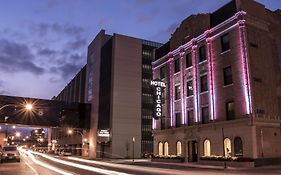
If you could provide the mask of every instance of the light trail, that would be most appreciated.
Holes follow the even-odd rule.
[[[41,156],[45,158],[53,161],[58,163],[70,166],[82,169],[89,171],[90,171],[107,175],[131,175],[133,174],[124,173],[111,170],[109,170],[93,167],[92,166],[84,165],[76,163],[63,160],[55,158],[51,156],[44,154],[32,151],[29,151],[33,154],[35,154]]]

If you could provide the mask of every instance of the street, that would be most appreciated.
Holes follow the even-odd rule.
[[[100,161],[86,160],[74,157],[62,157],[51,155],[34,152],[26,151],[21,151],[21,162],[6,162],[0,165],[0,175],[12,175],[17,174],[24,175],[28,175],[32,174],[37,175],[55,175],[59,174],[68,175],[73,175],[84,174],[82,175],[92,174],[101,175],[99,174],[114,175],[129,175],[133,174],[146,175],[181,175],[185,174],[204,175],[208,174],[209,175],[238,174],[247,175],[255,175],[264,174],[277,175],[281,174],[281,170],[280,166],[274,167],[266,167],[251,169],[229,169],[225,170],[221,169],[212,169],[190,168],[165,168],[153,167],[153,163],[148,163],[139,167],[136,161],[136,165],[120,164],[108,162]]]

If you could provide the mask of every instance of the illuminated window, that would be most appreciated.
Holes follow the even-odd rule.
[[[229,34],[228,33],[222,36],[221,37],[221,46],[222,52],[226,51],[230,49]]]
[[[211,147],[210,140],[206,139],[203,144],[204,154],[204,156],[210,156],[211,154]]]
[[[187,96],[189,96],[193,95],[193,85],[192,81],[193,80],[187,82]]]
[[[227,67],[223,69],[224,77],[224,85],[228,85],[233,83],[232,76],[232,70],[230,65],[229,67]]]
[[[166,77],[166,66],[162,66],[160,69],[160,79],[162,79]]]
[[[180,62],[179,58],[175,60],[174,63],[174,73],[176,73],[180,71]]]
[[[180,85],[176,85],[178,86],[175,86],[175,100],[179,100],[181,96],[180,87]]]
[[[189,52],[186,56],[186,68],[188,68],[192,66],[192,54],[190,53]]]
[[[159,142],[158,147],[158,154],[161,156],[163,156],[163,143],[161,142]]]
[[[207,75],[203,75],[205,76],[201,76],[200,79],[200,92],[204,92],[208,90]]]
[[[182,154],[182,145],[180,141],[177,141],[176,146],[176,148],[177,156],[181,156]]]
[[[234,142],[234,155],[238,157],[242,157],[243,155],[243,146],[242,139],[239,137],[235,137]]]
[[[206,48],[204,44],[203,46],[199,47],[199,62],[201,62],[206,60]]]
[[[226,157],[230,157],[231,155],[231,140],[229,138],[225,138],[224,141],[224,147],[225,155]]]
[[[234,120],[235,118],[235,113],[234,102],[232,101],[228,102],[226,104],[226,119],[229,120]]]
[[[169,154],[169,149],[168,142],[165,142],[164,145],[164,156],[168,156]]]

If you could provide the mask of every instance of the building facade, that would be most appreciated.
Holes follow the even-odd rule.
[[[160,79],[168,85],[164,92],[163,117],[158,120],[153,120],[154,154],[162,156],[176,155],[184,157],[190,162],[197,162],[201,157],[215,155],[229,157],[245,157],[254,159],[281,158],[281,41],[281,10],[270,11],[263,5],[251,0],[233,0],[213,13],[193,15],[185,19],[172,35],[169,41],[156,51],[156,59],[153,63],[153,79]]]

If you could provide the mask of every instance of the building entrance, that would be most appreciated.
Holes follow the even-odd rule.
[[[198,160],[198,144],[196,140],[191,140],[193,141],[188,141],[188,162],[197,162]]]

